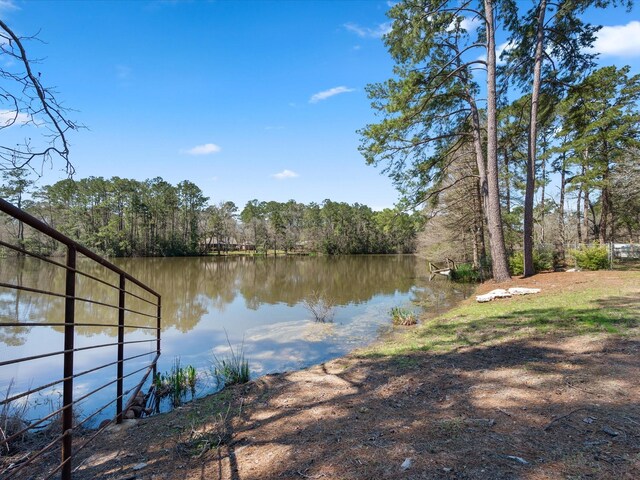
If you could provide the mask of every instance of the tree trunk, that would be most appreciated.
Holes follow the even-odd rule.
[[[565,264],[565,245],[566,239],[564,214],[565,216],[564,204],[565,200],[566,178],[566,161],[565,154],[563,154],[561,169],[560,193],[558,215],[559,239],[556,250],[557,266],[564,268]]]
[[[475,267],[479,269],[482,278],[484,279],[484,268],[486,264],[486,249],[484,237],[484,212],[479,180],[476,184],[476,194],[474,202],[476,211],[474,223],[474,237],[474,255],[478,257]]]
[[[584,189],[583,194],[583,218],[584,234],[583,236],[584,242],[588,244],[591,238],[591,233],[589,227],[589,209],[590,203],[588,187],[586,183],[582,185]]]
[[[577,231],[577,239],[579,244],[583,243],[582,242],[582,225],[581,212],[582,192],[582,188],[578,189],[578,194],[576,208]]]
[[[496,82],[496,53],[494,23],[493,0],[484,0],[486,23],[487,51],[487,184],[488,189],[486,214],[492,260],[492,269],[494,281],[499,282],[505,281],[511,278],[509,270],[501,218],[498,176],[497,147],[497,105]]]
[[[541,185],[540,218],[540,243],[543,244],[545,243],[545,204],[546,182],[546,160],[543,156],[542,165],[542,181]],[[543,155],[546,154],[546,140],[542,143]]]
[[[505,178],[505,188],[504,192],[505,198],[505,209],[507,213],[511,213],[511,197],[510,192],[511,178],[511,174],[509,168],[510,163],[509,161],[508,152],[505,147],[504,158],[505,173],[504,171]]]
[[[609,217],[612,210],[611,203],[611,198],[609,184],[608,186],[610,169],[607,161],[603,175],[603,184],[601,196],[601,215],[599,225],[599,240],[602,245],[609,243],[609,236],[607,235],[609,226]]]
[[[530,125],[528,143],[528,150],[526,172],[526,185],[524,203],[524,236],[523,240],[524,260],[524,277],[535,274],[533,262],[533,230],[534,224],[533,213],[535,185],[537,134],[537,121],[539,97],[541,84],[541,72],[544,43],[544,21],[546,10],[546,0],[541,0],[539,6],[534,64],[534,74],[531,98]]]

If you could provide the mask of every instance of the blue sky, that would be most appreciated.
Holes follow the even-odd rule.
[[[393,65],[380,38],[386,27],[387,1],[134,1],[0,1],[0,15],[19,35],[37,34],[45,43],[27,42],[30,56],[45,59],[37,68],[45,85],[55,85],[66,105],[76,110],[71,117],[89,128],[72,135],[72,156],[77,178],[96,176],[144,179],[160,176],[174,184],[184,179],[195,182],[212,201],[232,200],[241,207],[250,199],[286,201],[291,198],[306,203],[326,199],[363,203],[377,209],[392,206],[398,197],[389,180],[376,169],[367,165],[357,150],[359,139],[356,130],[375,120],[363,87],[388,78]],[[597,44],[603,64],[632,65],[634,73],[640,73],[640,8],[628,13],[620,9],[591,14],[592,21],[606,25]],[[60,164],[45,168],[44,184],[64,178]]]

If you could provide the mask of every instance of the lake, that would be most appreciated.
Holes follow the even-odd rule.
[[[269,373],[298,369],[334,358],[372,342],[392,328],[389,310],[397,306],[418,310],[418,303],[434,315],[469,294],[469,287],[451,283],[441,276],[430,281],[425,261],[413,256],[357,256],[323,257],[220,257],[112,259],[114,263],[162,294],[162,354],[157,368],[161,372],[168,372],[176,359],[197,369],[199,381],[196,396],[209,393],[217,388],[211,374],[214,354],[223,358],[229,351],[228,342],[236,349],[243,348],[253,377]],[[64,299],[0,288],[0,322],[61,322],[64,317]],[[62,327],[0,327],[1,359],[15,358],[63,349]],[[59,268],[33,258],[5,258],[0,261],[0,281],[64,292],[64,272]],[[12,394],[61,378],[62,357],[53,357],[14,366],[0,367],[0,396],[4,394],[13,380]],[[116,324],[117,311],[98,305],[76,302],[76,323]],[[117,337],[115,327],[77,327],[76,347],[113,343]],[[115,346],[77,353],[75,360],[76,373],[115,360]],[[333,321],[324,323],[315,321],[304,303],[314,292],[327,296],[335,305]],[[77,296],[117,304],[116,292],[92,280],[78,277]],[[100,371],[82,377],[73,384],[76,396],[88,392],[115,376],[115,372]],[[31,396],[32,415],[36,417],[59,403],[60,391],[55,389]],[[106,388],[91,398],[84,408],[89,412],[113,398],[115,389]],[[126,345],[125,357],[153,351],[154,342]],[[144,329],[127,329],[126,340],[149,340],[153,337]],[[81,264],[80,269],[100,276],[99,266]],[[129,371],[148,361],[148,357],[127,363]],[[137,383],[140,375],[128,378],[125,389]]]

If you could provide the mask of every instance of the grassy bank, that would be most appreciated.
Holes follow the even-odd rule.
[[[414,330],[364,350],[362,355],[367,357],[405,355],[419,351],[448,352],[467,346],[483,345],[488,346],[503,342],[548,335],[564,336],[601,333],[626,336],[637,335],[640,319],[640,272],[583,272],[541,275],[527,280],[514,279],[508,286],[536,286],[542,290],[539,294],[501,299],[488,303],[477,303],[474,295],[459,306],[436,318],[427,320]],[[483,293],[491,289],[503,286],[489,283],[480,287],[479,291]]]

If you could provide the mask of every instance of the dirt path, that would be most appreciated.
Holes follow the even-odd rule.
[[[218,407],[204,401],[187,406],[163,419],[148,419],[115,434],[81,466],[77,476],[83,479],[106,477],[148,479],[238,479],[303,478],[352,479],[411,478],[546,479],[569,478],[640,478],[640,387],[640,341],[604,341],[597,338],[580,338],[567,342],[526,342],[509,344],[485,350],[477,348],[441,356],[425,354],[390,363],[371,360],[339,360],[303,371],[266,377],[233,392],[232,410],[243,411],[224,427],[222,422],[201,425],[197,419]],[[220,440],[226,443],[201,455],[207,437],[213,447]],[[404,472],[401,466],[408,457],[410,465]]]
[[[447,353],[419,352],[391,357],[353,355],[299,372],[271,375],[184,406],[169,414],[142,420],[111,431],[90,451],[80,453],[74,478],[153,479],[177,480],[204,479],[257,480],[270,479],[640,479],[640,342],[637,338],[596,334],[573,337],[545,336],[505,341],[497,345],[458,348]],[[518,282],[518,286],[534,286],[544,280],[560,288],[580,288],[570,277],[538,277],[537,281]],[[603,277],[582,275],[580,282],[601,282]]]

